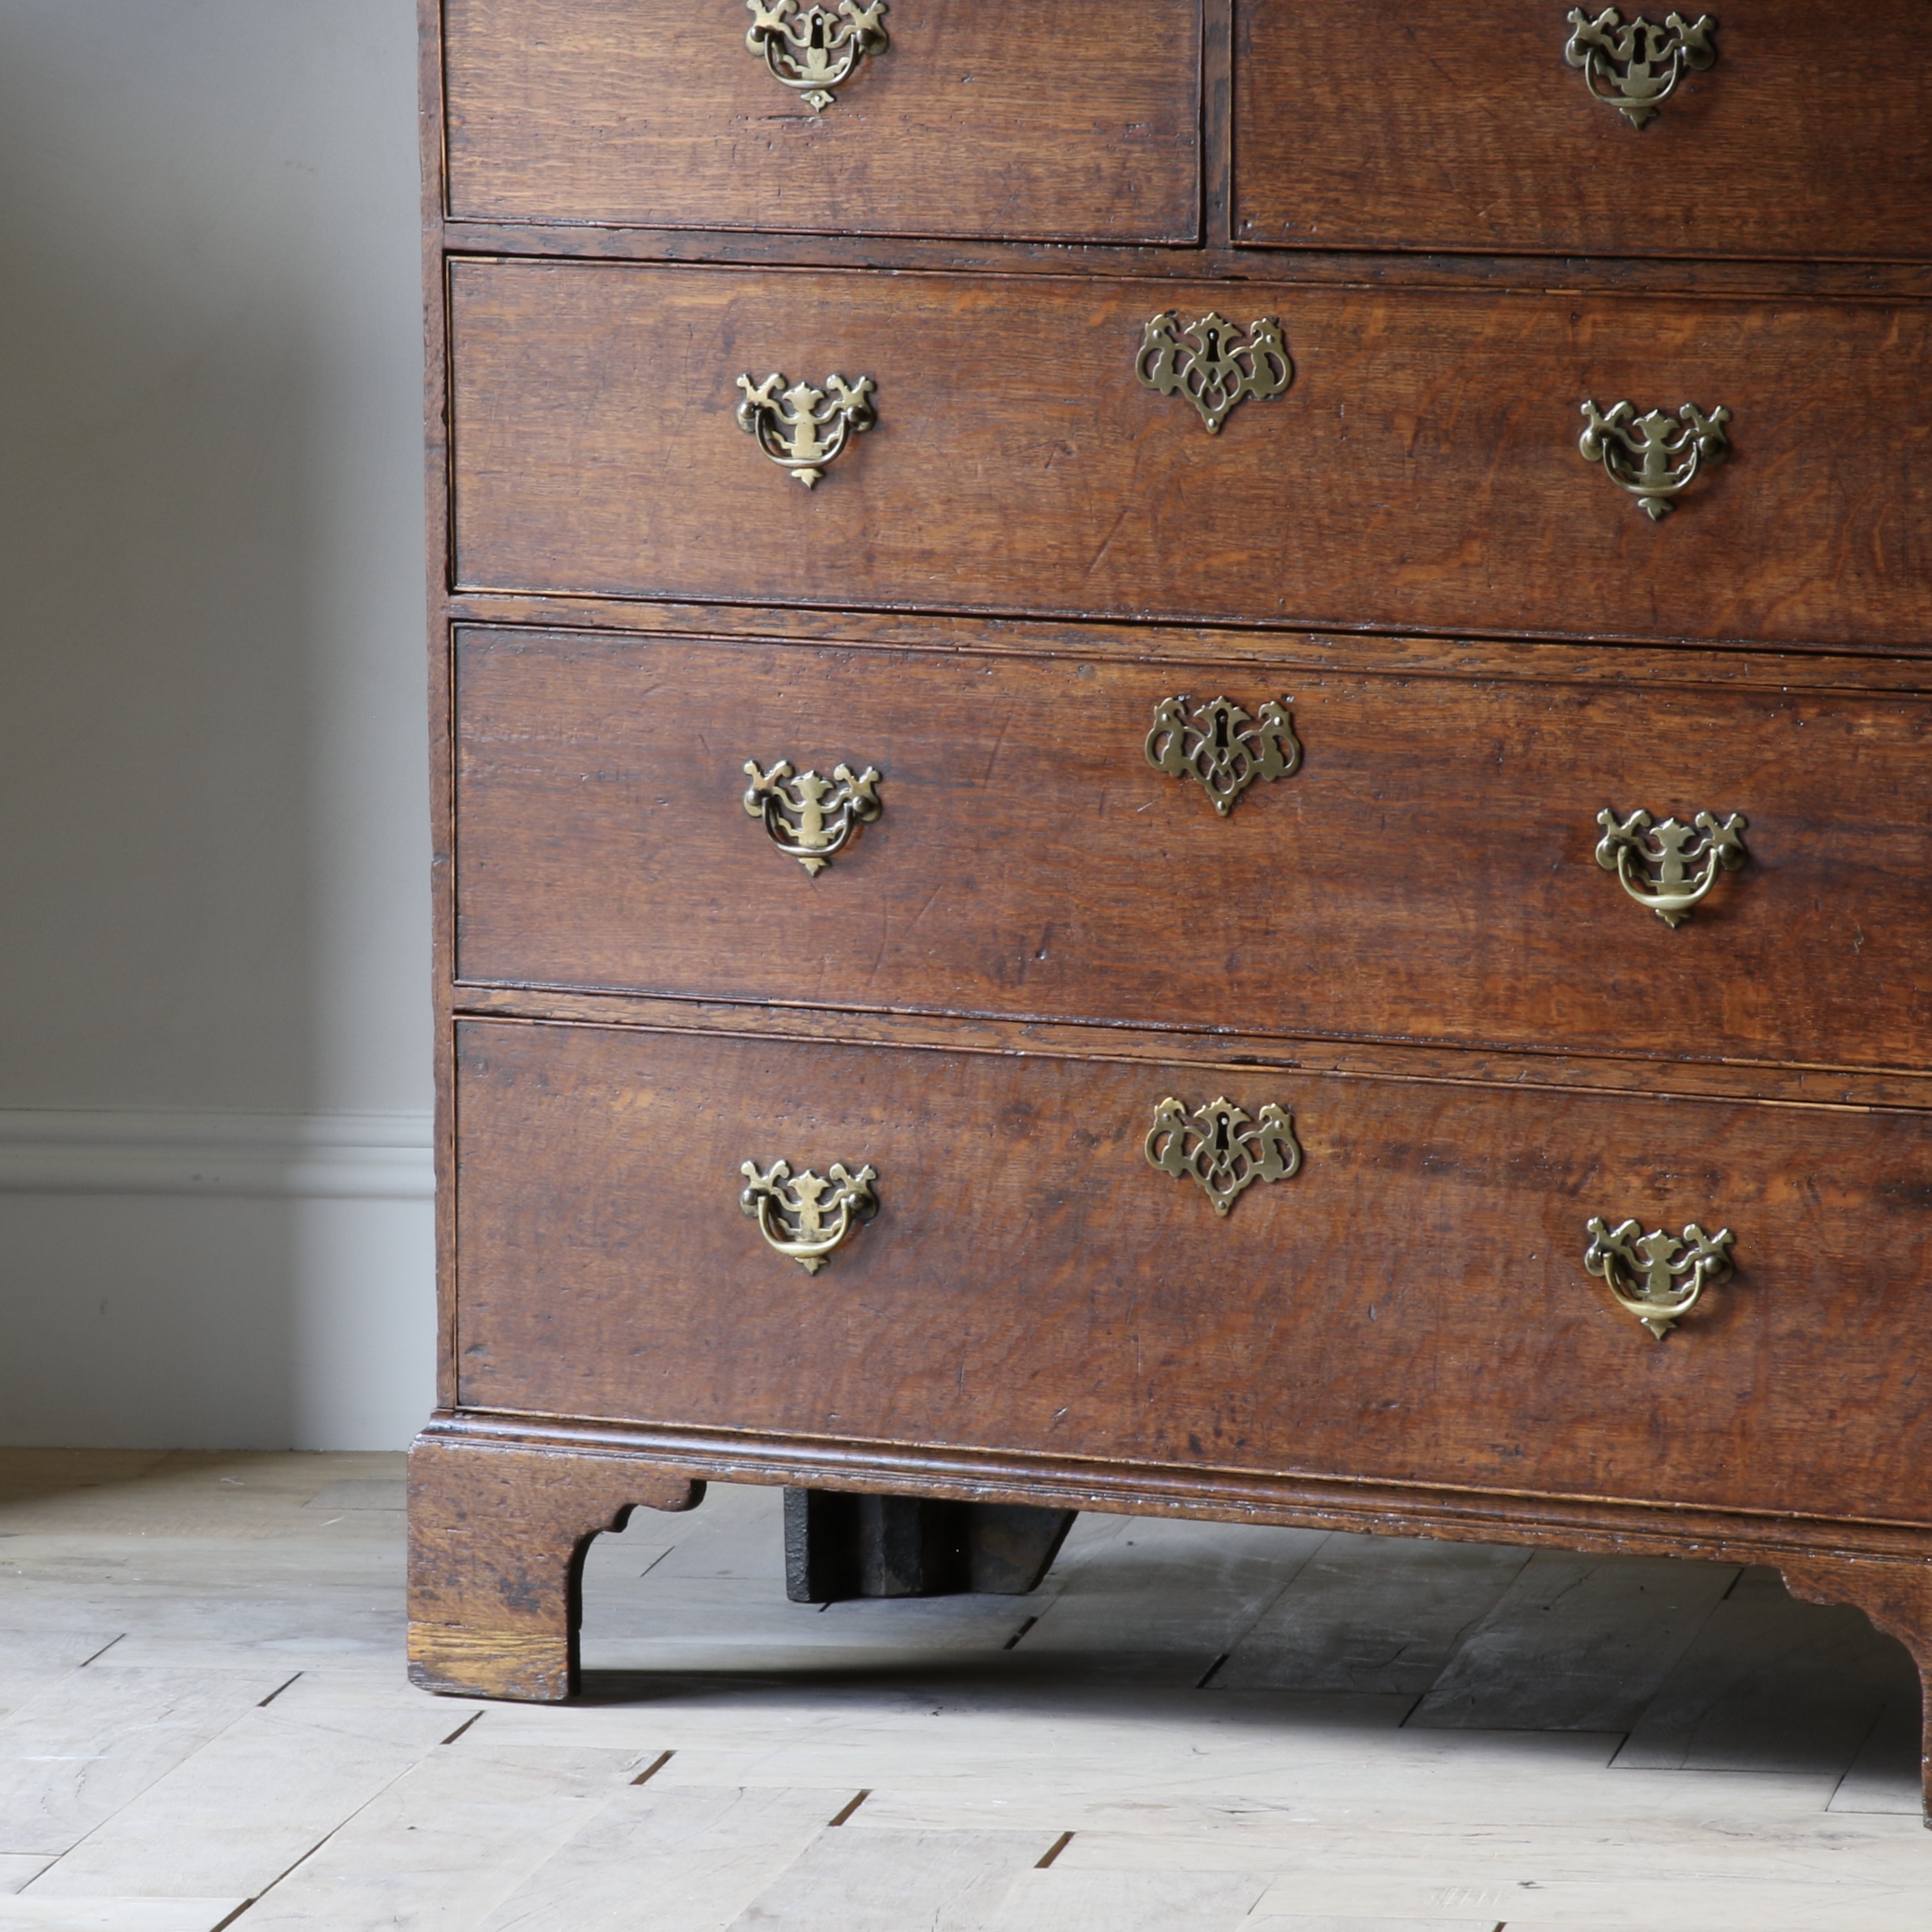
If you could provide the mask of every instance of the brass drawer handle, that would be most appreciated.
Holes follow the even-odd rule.
[[[1292,382],[1294,370],[1276,319],[1257,319],[1246,333],[1213,310],[1184,327],[1178,324],[1177,311],[1158,314],[1145,326],[1136,364],[1142,386],[1165,396],[1183,394],[1194,404],[1209,434],[1216,434],[1230,412],[1246,398],[1270,400],[1285,393]]]
[[[747,1183],[739,1197],[741,1210],[757,1220],[761,1235],[776,1252],[796,1261],[809,1274],[814,1274],[854,1232],[874,1217],[880,1206],[873,1186],[878,1174],[870,1164],[851,1174],[842,1163],[832,1163],[826,1178],[808,1168],[794,1177],[787,1162],[780,1160],[764,1172],[748,1160],[740,1168]]]
[[[870,398],[875,386],[869,376],[850,383],[836,373],[828,375],[822,390],[802,382],[786,388],[787,377],[776,371],[758,383],[746,373],[736,380],[745,397],[736,410],[740,429],[754,437],[766,456],[809,490],[820,479],[824,469],[844,451],[852,434],[869,431],[878,419]]]
[[[1272,1102],[1262,1106],[1258,1116],[1252,1116],[1222,1096],[1189,1114],[1181,1101],[1169,1096],[1158,1104],[1154,1125],[1145,1138],[1143,1150],[1148,1163],[1173,1177],[1193,1178],[1210,1198],[1218,1216],[1226,1216],[1236,1198],[1256,1180],[1270,1183],[1292,1178],[1301,1166],[1302,1152],[1294,1136],[1292,1114]]]
[[[1628,1219],[1611,1229],[1601,1217],[1592,1217],[1586,1227],[1590,1240],[1583,1258],[1586,1273],[1605,1281],[1618,1304],[1660,1341],[1696,1304],[1704,1286],[1723,1282],[1731,1274],[1732,1235],[1728,1228],[1707,1236],[1696,1223],[1687,1224],[1678,1237],[1658,1230],[1643,1234],[1640,1221]]]
[[[1703,466],[1714,467],[1724,463],[1730,452],[1724,426],[1731,418],[1728,407],[1719,406],[1706,415],[1693,404],[1683,404],[1675,418],[1658,408],[1638,418],[1628,400],[1620,401],[1605,413],[1592,400],[1586,400],[1580,405],[1588,424],[1579,441],[1580,454],[1590,464],[1599,463],[1617,487],[1636,496],[1639,508],[1654,522],[1660,522],[1674,508],[1674,498],[1688,488]]]
[[[754,20],[746,37],[748,50],[762,58],[775,80],[796,91],[814,116],[834,103],[834,90],[852,76],[866,56],[885,52],[890,41],[881,22],[889,8],[886,0],[842,0],[836,8],[800,4],[800,0],[745,0]]]
[[[1153,767],[1178,778],[1193,776],[1208,793],[1218,814],[1226,817],[1243,792],[1258,778],[1270,782],[1292,775],[1299,767],[1303,751],[1292,728],[1287,698],[1266,700],[1255,715],[1225,697],[1216,696],[1190,712],[1190,698],[1183,694],[1157,703],[1154,724],[1144,742],[1145,758]]]
[[[1596,819],[1604,835],[1596,848],[1596,861],[1605,871],[1615,872],[1628,895],[1675,929],[1705,898],[1722,871],[1737,871],[1748,856],[1742,836],[1749,824],[1744,815],[1734,813],[1720,824],[1710,812],[1699,812],[1688,825],[1671,818],[1656,824],[1647,812],[1639,810],[1622,820],[1613,809],[1606,808]]]
[[[1567,16],[1573,32],[1564,50],[1567,63],[1580,70],[1592,97],[1619,110],[1634,128],[1642,128],[1676,90],[1684,72],[1708,70],[1718,57],[1709,38],[1718,25],[1708,14],[1689,24],[1676,11],[1666,15],[1663,26],[1652,26],[1640,14],[1626,26],[1618,9],[1607,8],[1592,20],[1581,8],[1571,8]]]
[[[812,770],[796,773],[788,762],[781,760],[766,772],[753,760],[742,767],[752,782],[742,801],[746,814],[760,820],[771,842],[786,856],[796,859],[809,875],[815,875],[844,847],[860,825],[878,820],[884,807],[875,791],[883,775],[869,765],[856,778],[848,765],[839,764],[828,781]]]

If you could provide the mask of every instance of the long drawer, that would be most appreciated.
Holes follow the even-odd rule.
[[[467,220],[1169,243],[1193,241],[1198,224],[1199,14],[1197,0],[922,0],[910,5],[694,0],[443,0],[449,212]]]
[[[1932,1066],[1932,940],[1923,913],[1932,821],[1924,778],[1932,702],[1911,696],[1562,681],[1583,652],[1538,652],[1542,681],[906,652],[467,628],[457,639],[458,976],[472,982],[794,1002],[1819,1064]],[[1705,831],[1691,836],[1679,893],[1706,889],[1668,923],[1658,826],[1694,827],[1700,812],[1736,829],[1728,858]],[[1269,778],[1260,724],[1269,701],[1286,700],[1271,757],[1288,774]],[[1641,811],[1655,822],[1599,858],[1609,811],[1619,832]],[[817,774],[817,831],[804,826],[806,772]]]
[[[1838,10],[1808,0],[1734,0],[1706,13],[1500,0],[1456,11],[1426,0],[1238,0],[1235,235],[1253,244],[1618,255],[1898,260],[1932,256],[1932,76],[1924,0],[1868,0]]]
[[[1924,584],[1932,575],[1932,308],[1364,292],[1326,289],[499,262],[452,267],[454,509],[458,585],[477,589],[1630,638],[1924,645],[1932,630]],[[1286,393],[1234,404],[1217,430],[1178,382],[1202,355],[1178,334],[1220,310],[1241,328],[1275,316],[1293,375]],[[1662,470],[1689,478],[1672,507],[1631,493],[1646,435],[1622,416],[1586,460],[1586,400],[1608,423],[1620,401],[1663,422]],[[817,388],[820,428],[782,428],[786,383]],[[832,423],[830,374],[874,386],[852,406],[876,427]],[[741,410],[795,460],[821,479],[805,489],[740,425]],[[1150,318],[1170,311],[1172,346],[1146,348]],[[1708,461],[1694,423],[1678,420],[1688,402],[1710,427]],[[1283,372],[1262,356],[1258,386]]]
[[[1931,1124],[1924,1118],[1457,1087],[472,1022],[458,1037],[457,1330],[460,1403],[472,1408],[1404,1480],[1924,1522],[1930,1520]],[[1627,1250],[1652,1230],[1720,1261],[1660,1283],[1586,1270],[1592,1219]],[[1612,1290],[1697,1300],[1658,1340]],[[1219,1100],[1242,1110],[1227,1132],[1256,1166],[1245,1187],[1211,1158]],[[816,1250],[813,1273],[770,1241]],[[816,1232],[800,1219],[800,1189],[816,1195]]]

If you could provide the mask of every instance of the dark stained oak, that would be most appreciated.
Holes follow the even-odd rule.
[[[551,1701],[572,1694],[582,1553],[634,1504],[688,1508],[707,1479],[772,1483],[922,1525],[945,1544],[955,1508],[1166,1514],[1777,1564],[1798,1594],[1859,1604],[1932,1672],[1924,953],[1923,706],[1932,693],[1930,66],[1918,1],[1727,0],[1717,64],[1638,133],[1562,65],[1563,0],[1450,11],[1392,0],[893,0],[892,44],[814,124],[745,52],[740,0],[421,0],[439,1107],[440,1404],[412,1458],[411,1674],[426,1689]],[[1138,754],[1155,695],[1292,697],[1306,760],[1222,820]],[[1589,854],[1601,806],[1747,812],[1752,862],[1676,934],[1626,901]],[[1285,400],[1238,408],[1218,439],[1132,376],[1150,315],[1280,316],[1297,370]],[[1216,1220],[1199,1190],[1147,1167],[1141,1138],[1165,1094],[1292,1108],[1306,1165]],[[1655,528],[1575,451],[1582,399],[1731,410],[1734,456]],[[1739,1273],[1660,1345],[1582,1270],[1586,1218],[1733,1227]],[[750,756],[877,763],[887,812],[815,882],[772,850],[737,804]],[[767,1250],[737,1206],[740,1160],[874,1161],[882,1211],[815,1279]],[[736,376],[873,377],[880,421],[807,496],[736,430]]]
[[[1932,1118],[1442,1088],[1420,1082],[1355,1084],[1244,1069],[1128,1067],[468,1022],[458,1029],[459,1365],[463,1408],[1159,1463],[1214,1471],[1280,1471],[1650,1503],[1932,1523],[1932,1393],[1918,1367],[1932,1338]],[[1588,1216],[1732,1229],[1738,1272],[1660,1343],[1619,1310],[1581,1265]],[[1250,1186],[1221,1219],[1199,1188],[1148,1166],[1141,1143],[1164,1096],[1198,1106],[1222,1092],[1252,1112],[1270,1100],[1290,1111],[1306,1160],[1294,1178]],[[770,1250],[738,1204],[740,1162],[875,1167],[880,1211],[814,1276]]]
[[[409,1653],[411,1681],[428,1690],[536,1701],[558,1701],[577,1689],[582,1565],[592,1536],[602,1530],[622,1530],[635,1504],[677,1512],[697,1506],[704,1484],[614,1456],[558,1458],[516,1445],[424,1438],[413,1446],[409,1465]]]
[[[446,0],[448,207],[458,219],[777,231],[787,233],[1008,237],[1168,243],[1193,242],[1198,232],[1200,22],[1197,0],[1000,0],[1000,4],[894,4],[883,22],[891,43],[836,90],[834,104],[816,116],[746,47],[750,16],[742,0]]]
[[[1234,236],[1256,245],[1614,256],[1895,260],[1932,257],[1932,76],[1924,0],[1870,0],[1834,8],[1808,0],[1729,0],[1714,6],[1715,65],[1689,75],[1642,130],[1588,94],[1582,74],[1564,63],[1568,9],[1550,0],[1492,0],[1462,10],[1413,0],[1236,0]],[[1624,6],[1622,17],[1662,22],[1669,8]]]
[[[458,640],[458,974],[466,982],[896,1008],[1816,1064],[1932,1066],[1932,942],[1923,914],[1932,819],[1923,784],[1932,710],[1927,699],[1564,682],[1558,653],[1544,653],[1539,680],[1167,665],[464,630]],[[1150,767],[1142,744],[1162,699],[1228,693],[1248,706],[1287,696],[1304,754],[1296,775],[1251,785],[1223,820],[1200,786]],[[1750,859],[1673,932],[1594,862],[1600,809],[1744,814]],[[746,763],[880,769],[883,814],[814,878],[776,849],[741,806]]]
[[[1932,307],[1655,301],[1523,294],[1432,294],[684,268],[460,262],[452,268],[455,574],[460,589],[1624,638],[1919,646],[1929,636],[1923,584],[1932,564],[1932,394],[1925,384]],[[1277,313],[1298,370],[1286,397],[1246,403],[1211,436],[1186,400],[1150,394],[1134,374],[1143,325],[1157,309],[1214,307],[1242,322]],[[1577,449],[1582,400],[1731,409],[1735,454],[1656,526]],[[809,493],[786,477],[736,426],[736,376],[822,380],[828,371],[875,379],[878,421]]]

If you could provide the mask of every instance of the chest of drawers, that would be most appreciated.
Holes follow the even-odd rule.
[[[1715,21],[1493,0],[1454,23],[1417,0],[907,0],[825,7],[722,0],[426,0],[423,31],[438,841],[442,1403],[412,1456],[412,1670],[430,1688],[543,1700],[570,1693],[583,1551],[633,1507],[692,1508],[707,1478],[1066,1510],[1088,1507],[1772,1563],[1800,1594],[1858,1603],[1932,1668],[1932,938],[1925,916],[1932,712],[1932,69],[1917,1],[1738,0]]]

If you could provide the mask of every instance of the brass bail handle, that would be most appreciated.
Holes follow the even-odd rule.
[[[1731,450],[1725,427],[1732,418],[1729,408],[1718,406],[1707,414],[1693,403],[1684,403],[1673,416],[1664,408],[1654,409],[1639,417],[1633,403],[1622,400],[1605,412],[1592,399],[1580,405],[1588,425],[1579,440],[1578,449],[1585,461],[1600,465],[1613,484],[1636,498],[1638,508],[1654,523],[1660,523],[1672,512],[1676,498],[1689,487],[1703,469],[1716,467],[1726,460]]]
[[[1677,1236],[1658,1228],[1645,1233],[1639,1220],[1625,1220],[1612,1229],[1602,1217],[1593,1217],[1586,1224],[1589,1240],[1583,1258],[1586,1274],[1605,1281],[1617,1304],[1660,1341],[1697,1304],[1705,1287],[1724,1281],[1733,1270],[1730,1255],[1734,1238],[1728,1228],[1708,1236],[1696,1222],[1688,1223]]]
[[[1605,8],[1593,19],[1574,7],[1567,14],[1572,34],[1564,50],[1567,64],[1580,70],[1592,98],[1618,110],[1632,126],[1640,130],[1654,118],[1688,71],[1708,71],[1718,58],[1710,38],[1718,23],[1707,14],[1690,22],[1675,10],[1666,15],[1662,26],[1651,25],[1640,14],[1626,25],[1618,8]]]
[[[876,386],[869,376],[850,381],[836,372],[827,375],[821,388],[802,382],[790,385],[782,372],[774,372],[758,382],[747,372],[736,377],[736,386],[744,394],[734,412],[739,428],[754,438],[767,458],[809,490],[820,481],[826,468],[845,450],[852,436],[872,430],[878,418],[872,400]]]
[[[801,4],[801,0],[745,0],[754,21],[746,37],[748,52],[761,59],[774,79],[796,92],[814,116],[835,103],[834,90],[851,77],[867,56],[883,53],[890,44],[883,21],[890,10],[886,0],[842,0],[835,6]]]
[[[1721,872],[1742,868],[1748,856],[1742,836],[1749,824],[1742,814],[1733,814],[1720,823],[1710,811],[1700,811],[1688,824],[1672,818],[1656,823],[1648,812],[1640,810],[1624,818],[1607,807],[1598,814],[1597,823],[1603,834],[1594,853],[1599,866],[1616,874],[1627,894],[1674,929],[1706,898]]]
[[[878,1173],[869,1164],[852,1173],[843,1163],[832,1162],[825,1178],[808,1168],[796,1174],[782,1159],[762,1172],[752,1160],[742,1162],[740,1172],[747,1183],[739,1196],[741,1210],[755,1220],[764,1239],[776,1253],[797,1262],[808,1274],[814,1274],[857,1229],[874,1217],[880,1207],[874,1186]]]
[[[781,760],[766,772],[753,760],[742,768],[752,782],[742,800],[746,815],[760,820],[773,845],[814,876],[847,846],[860,825],[878,820],[884,808],[876,792],[883,774],[869,765],[856,776],[845,763],[836,766],[830,779],[811,770],[797,772],[788,761]]]

